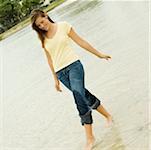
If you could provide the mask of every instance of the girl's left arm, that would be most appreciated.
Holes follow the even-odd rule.
[[[86,41],[81,37],[77,34],[73,28],[74,27],[71,27],[70,32],[68,34],[69,37],[81,47],[85,49],[95,55],[100,58],[104,58],[108,60],[110,58],[112,58],[108,55],[106,55],[97,50],[93,47]]]

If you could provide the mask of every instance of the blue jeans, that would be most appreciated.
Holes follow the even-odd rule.
[[[79,113],[79,115],[81,119],[81,123],[82,125],[87,124],[91,124],[93,123],[92,114],[92,109],[97,109],[97,108],[100,104],[101,101],[92,94],[85,88],[84,77],[84,70],[83,66],[80,61],[81,60],[78,60],[56,72],[56,74],[58,78],[73,94],[76,106]]]

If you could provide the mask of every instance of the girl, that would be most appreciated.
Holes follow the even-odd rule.
[[[73,28],[72,25],[65,21],[55,22],[49,17],[47,13],[39,9],[34,9],[31,14],[31,19],[32,27],[37,33],[42,44],[44,50],[47,57],[48,63],[52,72],[55,82],[55,87],[57,91],[62,91],[60,87],[60,81],[72,92],[79,115],[81,121],[81,125],[84,126],[86,134],[86,141],[85,150],[91,150],[95,142],[95,138],[92,129],[92,125],[93,121],[92,116],[92,109],[96,110],[104,116],[107,120],[107,125],[111,125],[112,121],[112,117],[105,109],[102,105],[100,100],[92,94],[89,90],[85,88],[84,77],[84,69],[79,57],[70,46],[70,38],[81,47],[87,50],[98,57],[107,60],[112,58],[108,55],[106,55],[101,53],[95,49],[86,41],[77,34]]]

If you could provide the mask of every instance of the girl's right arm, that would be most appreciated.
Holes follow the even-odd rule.
[[[60,88],[60,83],[58,79],[54,69],[52,60],[50,55],[46,49],[44,47],[45,52],[47,57],[48,63],[52,72],[55,82],[55,84],[56,90],[62,92],[62,90]]]

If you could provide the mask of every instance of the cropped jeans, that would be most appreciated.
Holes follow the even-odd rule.
[[[80,117],[81,118],[81,122],[82,126],[85,124],[92,124],[93,122],[92,113],[92,109],[97,109],[97,108],[101,103],[101,101],[87,90],[85,87],[84,78],[84,69],[82,64],[80,60],[78,60],[56,72],[56,74],[58,78],[65,86],[66,87],[72,92],[76,106],[77,109]]]

